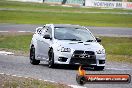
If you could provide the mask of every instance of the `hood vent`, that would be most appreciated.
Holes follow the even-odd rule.
[[[68,43],[71,44],[75,44],[82,43],[84,42],[79,42],[75,43]]]
[[[80,43],[84,43],[82,42],[77,42]]]
[[[83,44],[86,45],[91,45],[89,44]]]

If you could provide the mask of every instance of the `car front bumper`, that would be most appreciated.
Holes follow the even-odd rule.
[[[84,65],[99,66],[105,66],[105,61],[106,55],[104,54],[97,54],[88,56],[87,58],[82,56],[83,55],[77,56],[79,57],[74,56],[73,52],[55,52],[54,55],[54,63],[57,64],[73,64]],[[83,57],[80,57],[81,56]]]

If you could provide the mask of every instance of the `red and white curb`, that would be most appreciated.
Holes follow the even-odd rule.
[[[117,70],[122,71],[125,70],[123,71],[128,70],[132,70],[132,69],[120,68],[107,68],[105,69],[112,70]]]
[[[0,32],[4,32],[5,33],[10,31],[0,31]]]
[[[10,33],[14,32],[15,34],[15,32],[24,33],[35,33],[31,31],[0,31],[0,33],[6,33],[10,32]]]
[[[33,33],[35,32],[27,31],[15,31],[18,32],[23,33],[30,32],[28,33]]]
[[[16,77],[28,79],[26,78],[32,78],[32,77],[21,76],[8,74],[2,73],[0,73],[0,75],[4,75]],[[76,88],[88,88],[86,87],[76,85],[68,85],[69,87]],[[57,83],[57,82],[49,80],[45,80],[33,78],[33,79],[40,80],[40,81],[44,81],[53,83]],[[67,85],[67,84],[66,83],[66,85]]]
[[[88,88],[86,87],[76,85],[67,85],[73,88]]]
[[[0,55],[13,55],[15,54],[11,52],[1,51],[0,51]]]

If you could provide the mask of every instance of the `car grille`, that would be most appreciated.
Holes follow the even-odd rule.
[[[83,54],[84,52],[85,51],[78,50],[74,51],[73,55],[74,54]]]
[[[96,64],[96,57],[94,52],[92,51],[87,51],[78,50],[74,51],[74,52],[71,58],[70,63],[73,64],[77,63],[86,65],[95,64]]]

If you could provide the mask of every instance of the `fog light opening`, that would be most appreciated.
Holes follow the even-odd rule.
[[[58,60],[58,61],[62,62],[66,62],[68,58],[63,57],[59,57]]]
[[[99,64],[105,64],[105,60],[99,60]]]

